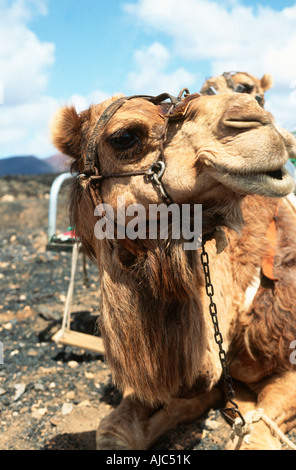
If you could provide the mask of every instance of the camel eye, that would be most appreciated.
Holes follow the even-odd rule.
[[[253,91],[254,87],[254,85],[249,85],[251,84],[242,83],[244,84],[240,84],[244,87],[244,92],[247,93],[251,93]]]
[[[114,134],[108,139],[110,144],[116,149],[124,151],[129,149],[137,145],[141,145],[141,141],[139,137],[132,131],[120,131]]]

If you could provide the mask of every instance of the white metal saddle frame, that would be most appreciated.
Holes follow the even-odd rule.
[[[77,266],[78,255],[80,251],[80,242],[71,238],[62,242],[56,234],[56,225],[58,198],[59,192],[61,187],[64,182],[76,176],[69,172],[58,175],[52,184],[50,192],[49,203],[48,228],[48,242],[46,248],[49,251],[72,251],[71,270],[71,274],[65,303],[61,328],[51,339],[58,344],[67,345],[94,352],[102,355],[105,353],[102,338],[71,330],[71,309],[73,297],[76,270]],[[83,265],[84,275],[86,275],[85,258],[83,253]]]

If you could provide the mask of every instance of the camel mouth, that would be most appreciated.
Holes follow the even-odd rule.
[[[266,176],[272,178],[279,180],[282,180],[283,178],[283,173],[282,169],[277,169],[279,170],[270,171],[266,172]]]
[[[240,195],[254,194],[270,197],[284,197],[291,193],[294,189],[294,182],[288,171],[283,167],[278,169],[255,173],[231,173],[224,168],[223,170],[219,168],[218,173],[215,174],[215,178],[226,186],[232,189],[237,193],[242,194]]]

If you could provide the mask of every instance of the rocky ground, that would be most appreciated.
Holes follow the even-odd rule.
[[[4,364],[0,365],[0,450],[56,450],[95,449],[95,430],[101,418],[120,403],[120,393],[113,387],[109,368],[102,355],[67,346],[60,346],[52,341],[52,336],[61,326],[62,314],[70,276],[71,253],[46,251],[49,189],[55,175],[31,176],[0,178],[0,340],[3,344],[4,354]],[[213,410],[199,420],[168,433],[154,446],[155,450],[223,449],[229,437],[229,429],[218,411]],[[100,293],[96,266],[88,263],[89,289],[83,286],[82,264],[80,260],[76,277],[72,311],[72,328],[93,335],[98,311]],[[67,183],[60,194],[57,227],[63,232],[67,227]]]

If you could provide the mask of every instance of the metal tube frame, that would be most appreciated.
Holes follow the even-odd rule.
[[[58,175],[52,184],[50,192],[49,201],[48,225],[48,242],[50,243],[53,237],[56,233],[56,223],[57,211],[58,195],[61,187],[64,182],[69,179],[73,178],[73,174],[69,172]]]

